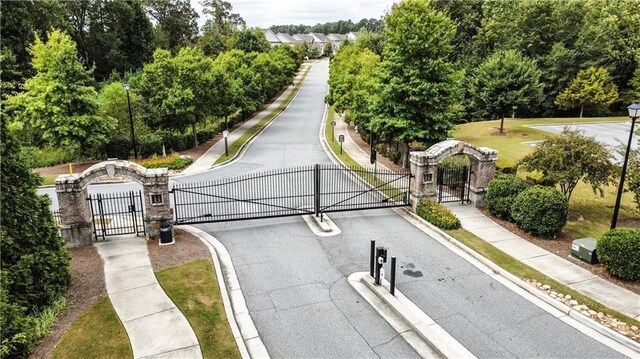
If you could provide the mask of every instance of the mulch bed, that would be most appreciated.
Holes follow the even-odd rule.
[[[52,328],[48,335],[41,341],[35,350],[30,356],[30,358],[47,358],[51,356],[58,342],[69,327],[82,313],[96,302],[100,298],[106,294],[106,289],[104,279],[103,262],[94,245],[69,249],[72,258],[70,267],[71,277],[71,282],[67,297],[69,304],[68,308],[58,317],[56,323]]]
[[[492,220],[511,232],[542,248],[586,269],[604,279],[640,295],[640,280],[632,281],[624,281],[611,275],[602,264],[590,265],[571,256],[571,247],[572,241],[576,239],[567,233],[563,232],[554,239],[550,240],[543,239],[525,232],[519,228],[513,223],[493,216],[487,208],[480,208],[481,211]]]
[[[195,236],[190,233],[176,228],[175,233],[175,243],[171,245],[160,246],[157,240],[149,240],[147,246],[152,266],[155,271],[170,267],[195,260],[202,259],[211,259],[211,254],[207,246],[203,243]]]

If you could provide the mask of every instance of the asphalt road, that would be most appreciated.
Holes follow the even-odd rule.
[[[425,234],[389,209],[330,214],[343,233],[333,237],[316,237],[300,217],[196,225],[214,236],[226,246],[233,260],[250,313],[269,353],[275,358],[307,357],[358,358],[401,358],[417,357],[415,351],[348,285],[347,276],[356,271],[368,271],[369,239],[376,239],[398,257],[399,273],[397,287],[454,337],[479,358],[515,357],[594,358],[613,358],[621,355],[569,326],[503,286]],[[292,166],[330,163],[320,144],[319,131],[324,109],[323,100],[327,90],[328,62],[315,63],[299,94],[286,111],[261,134],[239,161],[220,169],[193,176],[171,179],[176,182],[201,181]],[[112,186],[91,186],[90,191],[127,190],[131,184]]]
[[[549,132],[558,134],[562,132],[565,127],[582,131],[586,136],[593,137],[598,141],[610,149],[616,161],[622,162],[624,152],[619,153],[620,148],[626,148],[628,142],[631,125],[631,121],[626,122],[612,123],[575,124],[567,126],[561,125],[531,126],[534,128]],[[640,145],[637,135],[633,137],[631,148],[638,148]],[[640,125],[636,124],[636,131]]]

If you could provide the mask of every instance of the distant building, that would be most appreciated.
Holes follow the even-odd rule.
[[[291,46],[298,44],[307,43],[309,49],[318,48],[321,54],[324,49],[325,44],[329,43],[332,47],[332,51],[335,53],[340,47],[343,42],[347,40],[354,41],[358,36],[358,32],[351,32],[345,35],[332,33],[328,35],[321,33],[297,34],[291,35],[284,33],[275,34],[271,29],[262,29],[268,42],[273,46],[283,44],[287,44]]]
[[[332,49],[334,53],[339,49],[343,41],[347,39],[347,36],[342,34],[335,34],[331,33],[333,34],[329,34],[326,36],[328,40],[332,45]]]
[[[282,43],[273,31],[269,29],[263,29],[264,34],[267,40],[271,45],[271,46],[275,46],[280,44]]]

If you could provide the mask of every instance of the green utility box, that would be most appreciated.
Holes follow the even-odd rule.
[[[597,256],[596,250],[597,244],[597,239],[588,237],[590,238],[583,238],[572,241],[572,245],[571,254],[576,257],[588,263],[593,264],[599,263]]]

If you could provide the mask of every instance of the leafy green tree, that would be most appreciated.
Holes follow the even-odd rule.
[[[127,95],[122,82],[113,82],[103,86],[98,95],[99,109],[99,113],[103,116],[107,116],[117,120],[117,125],[111,135],[115,134],[126,137],[130,136],[130,120],[128,106]],[[144,124],[138,110],[142,107],[142,99],[137,92],[130,91],[129,96],[133,115],[135,134],[141,134],[149,131],[148,127]]]
[[[3,111],[0,116],[2,139],[0,143],[1,179],[0,203],[1,207],[0,226],[1,268],[0,273],[0,303],[2,335],[0,346],[0,352],[3,357],[26,357],[37,339],[33,314],[41,311],[49,306],[67,290],[70,278],[69,269],[69,256],[49,209],[50,201],[48,197],[38,195],[36,191],[41,182],[41,178],[26,165],[29,161],[22,156],[21,146],[14,136],[7,128],[7,114]]]
[[[33,56],[32,65],[37,74],[26,82],[24,86],[26,91],[8,100],[9,108],[15,116],[15,120],[21,122],[26,130],[41,137],[42,141],[54,146],[65,146],[80,153],[104,142],[108,134],[115,128],[116,122],[113,118],[97,115],[98,107],[96,90],[90,85],[92,80],[90,71],[86,71],[78,60],[75,44],[70,37],[57,30],[48,34],[48,41],[44,44],[38,36],[29,51]]]
[[[1,77],[2,87],[2,97],[7,98],[7,93],[20,92],[20,87],[24,80],[34,75],[34,70],[31,65],[31,56],[28,51],[29,47],[34,41],[36,35],[46,40],[47,31],[53,28],[68,30],[72,27],[66,18],[65,8],[61,2],[52,0],[43,0],[39,1],[3,1],[1,5],[0,18],[2,26],[2,41],[0,41],[0,51],[2,55],[0,61],[2,69]]]
[[[149,15],[157,21],[156,38],[167,42],[165,47],[173,53],[177,53],[180,48],[190,44],[195,40],[198,33],[198,26],[197,21],[199,17],[198,13],[193,8],[189,0],[143,0],[144,7]],[[164,43],[159,44],[164,46]]]
[[[95,77],[99,80],[105,79],[114,71],[120,74],[141,68],[143,64],[149,61],[153,52],[153,28],[151,23],[144,11],[140,0],[131,1],[119,0],[112,1],[102,0],[97,0],[92,2],[88,10],[88,27],[80,30],[88,32],[84,36],[87,46],[87,64],[95,66]]]
[[[576,77],[571,83],[556,99],[556,104],[565,108],[571,108],[580,107],[580,117],[582,117],[584,108],[605,108],[612,104],[618,97],[617,87],[612,82],[607,70],[603,68],[596,68],[592,66],[585,70],[580,71]]]
[[[320,57],[321,53],[321,51],[319,47],[317,46],[311,46],[308,51],[309,57],[309,58],[314,59]]]
[[[221,73],[214,71],[213,60],[205,55],[200,48],[185,47],[174,57],[166,50],[159,49],[154,52],[154,61],[144,66],[142,74],[135,89],[143,99],[143,119],[151,129],[162,128],[183,131],[190,127],[197,145],[197,124],[201,123],[216,109],[216,104],[220,99],[217,86],[224,86],[224,78]]]
[[[329,57],[333,52],[333,47],[331,43],[325,43],[323,47],[323,56],[325,57]]]
[[[477,113],[480,117],[501,118],[500,134],[503,130],[505,116],[537,105],[541,102],[543,93],[543,85],[540,81],[541,73],[535,62],[521,55],[515,51],[498,51],[478,67],[471,83],[470,93]]]
[[[355,41],[356,46],[362,49],[368,49],[379,56],[382,56],[385,42],[385,38],[383,33],[372,32],[365,29],[360,31],[358,36]]]
[[[234,31],[230,41],[230,48],[236,49],[244,51],[245,53],[256,52],[264,53],[269,51],[271,47],[262,30],[258,28],[246,28]]]
[[[579,180],[591,186],[594,192],[598,191],[603,197],[603,187],[610,182],[613,171],[610,151],[592,137],[586,137],[579,131],[565,128],[561,134],[548,137],[530,154],[521,160],[521,167],[527,171],[536,171],[542,173],[543,179],[558,185],[568,202]]]
[[[198,40],[198,45],[202,48],[206,55],[217,55],[227,49],[227,44],[234,30],[245,26],[245,22],[240,15],[232,12],[232,6],[229,2],[221,0],[206,0],[202,2],[203,8],[203,13],[212,17],[205,22],[202,28],[202,35]]]
[[[385,34],[387,40],[383,54],[380,99],[377,105],[378,115],[372,121],[373,130],[384,139],[392,139],[407,144],[417,140],[429,145],[445,139],[453,127],[453,120],[458,116],[457,106],[459,98],[462,73],[455,69],[449,58],[452,50],[451,42],[455,34],[455,27],[449,18],[440,12],[434,11],[426,0],[405,0],[392,6],[391,10],[385,19],[386,23]],[[408,151],[403,163],[408,164]]]
[[[330,69],[329,88],[329,93],[326,100],[331,105],[339,112],[346,112],[346,119],[353,122],[362,130],[366,131],[370,130],[370,121],[374,114],[373,106],[378,92],[379,84],[378,74],[380,70],[380,57],[367,49],[361,49],[353,45],[347,45],[341,47],[334,56]]]
[[[236,108],[240,108],[244,117],[248,116],[260,107],[264,101],[260,76],[251,69],[251,58],[240,50],[231,50],[220,54],[216,59],[215,64],[221,69],[223,73],[228,74],[230,80],[233,84],[241,89],[235,98],[235,104]]]

